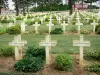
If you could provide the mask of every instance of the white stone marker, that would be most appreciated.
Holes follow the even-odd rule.
[[[99,24],[95,22],[95,20],[92,21],[94,22],[90,24],[93,25],[93,33],[95,33],[96,24],[97,25]]]
[[[39,22],[35,22],[35,24],[33,25],[35,28],[35,33],[38,34],[39,32],[38,31],[38,27],[41,25],[37,23]]]
[[[64,22],[60,25],[63,26],[63,32],[65,35],[66,27],[67,26],[68,26],[67,22],[66,24],[65,21],[62,21]]]
[[[52,46],[56,46],[57,42],[58,41],[53,40],[55,41],[51,41],[51,36],[49,35],[48,34],[45,38],[45,40],[43,40],[38,44],[41,46],[45,46],[46,58],[46,64],[49,65],[50,63],[50,54],[49,56],[50,53],[49,52]]]
[[[41,24],[43,24],[43,18],[39,19],[41,20]]]
[[[78,34],[80,34],[80,26],[84,24],[79,22],[78,23],[74,24],[78,26]]]
[[[80,22],[80,19],[82,18],[78,17],[76,18],[77,22]]]
[[[22,59],[22,46],[24,46],[24,44],[27,44],[27,41],[22,41],[21,39],[21,35],[16,35],[18,36],[15,36],[13,41],[9,43],[9,45],[14,46],[15,46],[15,60],[19,60]]]
[[[62,19],[60,17],[59,16],[58,20],[60,24]]]
[[[55,25],[51,23],[53,22],[48,22],[50,23],[46,25],[49,27],[49,35],[51,31],[52,30],[52,26],[53,26]]]
[[[84,39],[83,35],[80,35],[80,40],[74,40],[73,42],[73,46],[79,46],[80,48],[80,55],[79,64],[82,65],[83,65],[83,47],[90,47],[90,41],[84,41]]]
[[[24,20],[21,24],[21,34],[24,34],[25,32],[25,24]]]
[[[16,22],[16,20],[13,16],[14,25]]]
[[[49,20],[52,24],[52,20],[53,20],[51,16],[50,16]]]

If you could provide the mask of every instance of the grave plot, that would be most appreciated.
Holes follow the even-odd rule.
[[[99,69],[100,61],[100,54],[99,50],[100,44],[100,19],[98,19],[97,14],[92,12],[75,11],[72,15],[69,15],[69,12],[59,12],[35,14],[27,14],[26,16],[20,15],[19,16],[11,15],[0,16],[0,72],[19,72],[19,74],[25,74],[23,73],[29,74],[27,73],[34,74],[32,73],[37,74],[42,75],[40,74],[47,75],[75,75],[73,74],[80,75],[86,75],[90,74],[94,75],[98,75],[100,71]]]

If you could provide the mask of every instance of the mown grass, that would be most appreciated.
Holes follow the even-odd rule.
[[[61,34],[63,35],[52,35],[52,40],[57,40],[57,46],[51,48],[51,52],[54,53],[79,53],[79,47],[74,47],[73,44],[73,40],[79,40],[79,35],[65,35]],[[100,35],[84,35],[84,39],[90,41],[91,42],[91,46],[89,47],[84,47],[84,52],[97,50],[100,51]],[[27,42],[27,45],[25,45],[25,49],[26,48],[31,45],[38,46],[39,46],[39,42],[42,40],[44,40],[46,35],[27,34],[28,35],[23,35],[22,38],[22,40],[27,40],[28,44]],[[9,42],[10,42],[14,39],[14,35],[0,35],[0,46],[5,46],[3,45],[7,46]]]

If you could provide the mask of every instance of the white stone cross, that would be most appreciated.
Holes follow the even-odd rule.
[[[62,19],[59,17],[58,20],[60,25]]]
[[[51,16],[50,16],[49,20],[52,24],[52,20],[53,20]]]
[[[65,21],[62,21],[64,22],[60,25],[63,26],[63,31],[65,35],[66,27],[67,26],[68,26],[67,22],[66,24]]]
[[[24,34],[25,32],[25,24],[24,20],[21,24],[21,34]]]
[[[49,35],[51,31],[52,30],[52,26],[53,26],[55,25],[51,23],[53,22],[48,22],[50,23],[46,25],[49,27]]]
[[[14,46],[15,46],[15,60],[19,60],[22,59],[22,45],[23,47],[26,43],[27,45],[27,41],[22,41],[21,39],[21,35],[16,35],[18,36],[15,36],[13,41],[9,43],[9,45]]]
[[[78,23],[74,24],[78,26],[78,34],[80,34],[80,26],[84,24],[79,22]]]
[[[16,20],[13,16],[14,25],[16,22]]]
[[[41,25],[37,23],[39,22],[34,22],[36,23],[32,26],[35,26],[35,33],[38,34],[38,27]]]
[[[93,33],[95,33],[96,24],[97,25],[99,24],[95,22],[95,20],[92,21],[94,22],[90,24],[93,25]]]
[[[77,22],[80,22],[80,19],[82,18],[78,17],[76,18]]]
[[[92,13],[91,15],[93,19],[94,15],[94,14]]]
[[[41,24],[43,24],[43,18],[39,19],[41,20]]]
[[[83,35],[80,35],[80,40],[74,40],[73,42],[73,46],[79,46],[80,48],[80,55],[79,64],[82,65],[83,65],[83,47],[90,47],[90,41],[84,41],[84,39]]]
[[[45,40],[43,40],[38,44],[41,46],[45,46],[46,56],[46,64],[49,65],[50,63],[50,54],[49,56],[50,53],[49,52],[52,46],[56,46],[57,42],[58,41],[51,41],[51,37],[52,36],[48,35],[45,37]]]

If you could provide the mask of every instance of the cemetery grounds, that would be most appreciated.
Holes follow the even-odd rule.
[[[80,11],[81,12],[75,11],[70,17],[68,12],[61,12],[43,13],[39,13],[39,15],[34,13],[33,14],[29,14],[28,13],[27,18],[21,15],[17,17],[13,15],[2,16],[1,14],[0,19],[7,17],[12,20],[16,19],[15,23],[12,24],[15,25],[22,25],[20,24],[24,21],[26,26],[25,27],[25,32],[22,33],[22,40],[26,40],[27,42],[28,43],[24,45],[23,50],[23,55],[24,55],[28,46],[34,45],[35,47],[39,47],[39,42],[42,40],[44,40],[46,35],[49,34],[48,27],[49,26],[45,26],[49,23],[51,15],[52,17],[52,22],[54,25],[53,27],[52,25],[52,30],[56,29],[57,28],[61,28],[62,30],[61,22],[62,24],[64,20],[67,24],[68,22],[68,26],[65,27],[66,29],[64,33],[60,34],[52,33],[51,36],[51,40],[56,40],[57,42],[56,46],[52,47],[50,50],[50,54],[51,58],[50,62],[51,64],[47,67],[45,67],[39,71],[35,73],[25,73],[16,71],[13,66],[14,66],[15,62],[16,63],[14,54],[10,56],[0,56],[0,70],[1,74],[0,75],[25,75],[23,74],[28,75],[99,75],[99,74],[92,72],[91,72],[84,70],[84,66],[90,65],[94,63],[100,63],[100,61],[98,60],[85,60],[84,58],[83,63],[84,63],[81,67],[79,64],[79,47],[75,46],[73,46],[73,40],[78,40],[80,39],[80,35],[82,35],[84,36],[84,40],[90,41],[90,47],[84,47],[83,51],[84,53],[84,54],[88,52],[92,52],[96,51],[99,52],[100,46],[100,35],[95,32],[94,34],[93,30],[93,26],[91,24],[93,21],[94,19],[98,24],[99,22],[97,18],[99,16],[95,15],[98,13],[88,12],[89,11],[84,12]],[[55,68],[55,63],[54,65],[56,55],[60,53],[63,54],[68,54],[73,57],[74,60],[73,65],[73,71],[69,72],[64,71],[60,71],[56,69]],[[9,27],[11,27],[11,23],[10,22],[6,23],[1,22],[0,29],[1,34],[0,37],[0,48],[6,47],[9,46],[9,42],[10,42],[15,38],[13,37],[17,35],[15,34],[9,34],[9,32],[5,32],[5,30]],[[35,33],[35,27],[31,25],[35,24],[35,22],[37,22],[41,25],[38,28],[38,34]],[[82,23],[84,24],[80,27],[80,31],[79,35],[77,30],[78,29],[77,25],[74,24],[78,22]],[[42,18],[46,17],[42,24],[41,19]],[[77,16],[81,19],[80,20],[76,20]],[[86,19],[87,17],[90,18],[88,22]],[[59,18],[60,16],[61,20],[60,22]]]

